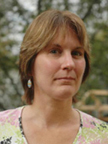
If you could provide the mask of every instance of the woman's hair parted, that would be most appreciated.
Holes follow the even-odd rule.
[[[88,37],[85,26],[83,22],[80,17],[79,17],[75,14],[68,11],[50,10],[49,10],[42,13],[35,18],[28,28],[26,32],[21,46],[19,60],[19,70],[21,78],[21,80],[24,90],[24,94],[23,98],[26,102],[28,104],[32,104],[32,102],[34,98],[34,87],[32,73],[33,64],[37,54],[49,44],[55,37],[59,30],[63,31],[64,35],[67,30],[67,28],[74,30],[80,42],[84,48],[85,52],[85,56],[86,66],[82,82],[84,82],[87,77],[89,73],[90,67],[90,49]],[[30,88],[28,88],[27,83],[27,82],[30,78],[32,82],[32,87]]]

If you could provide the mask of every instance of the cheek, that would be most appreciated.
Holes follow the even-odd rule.
[[[43,61],[39,61],[35,67],[35,69],[38,69],[36,71],[38,76],[39,75],[41,74],[42,78],[44,76],[50,76],[54,74],[58,69],[59,67],[57,61],[51,60],[47,59],[49,60],[45,59]]]
[[[86,65],[85,60],[83,60],[78,63],[77,71],[79,75],[79,76],[83,76],[84,74]]]
[[[48,60],[50,59],[46,60],[44,63],[45,68],[50,72],[54,72],[58,69],[59,69],[60,66],[59,65],[58,61],[53,59]]]

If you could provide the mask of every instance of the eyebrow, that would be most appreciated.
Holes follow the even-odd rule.
[[[52,45],[60,48],[62,48],[62,46],[58,44],[57,45],[56,43]],[[74,48],[76,49],[84,49],[83,46],[78,46],[76,47]]]
[[[81,46],[77,46],[79,47],[76,47],[76,49],[83,49],[85,48]]]
[[[55,44],[52,45],[54,46],[62,48],[61,47],[63,46],[60,45],[55,43]]]

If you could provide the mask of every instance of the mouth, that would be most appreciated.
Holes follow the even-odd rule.
[[[76,79],[72,77],[71,77],[58,77],[60,78],[55,78],[55,80],[60,80],[71,81]]]

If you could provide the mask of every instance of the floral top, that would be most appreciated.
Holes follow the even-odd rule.
[[[80,111],[79,111],[81,118],[81,122],[79,131],[73,143],[74,144],[108,144],[108,124],[87,114]],[[8,110],[1,112],[0,113],[0,144],[27,144],[27,141],[24,135],[24,133],[22,127],[21,121],[21,117],[22,109],[25,107],[20,107],[12,110]]]

